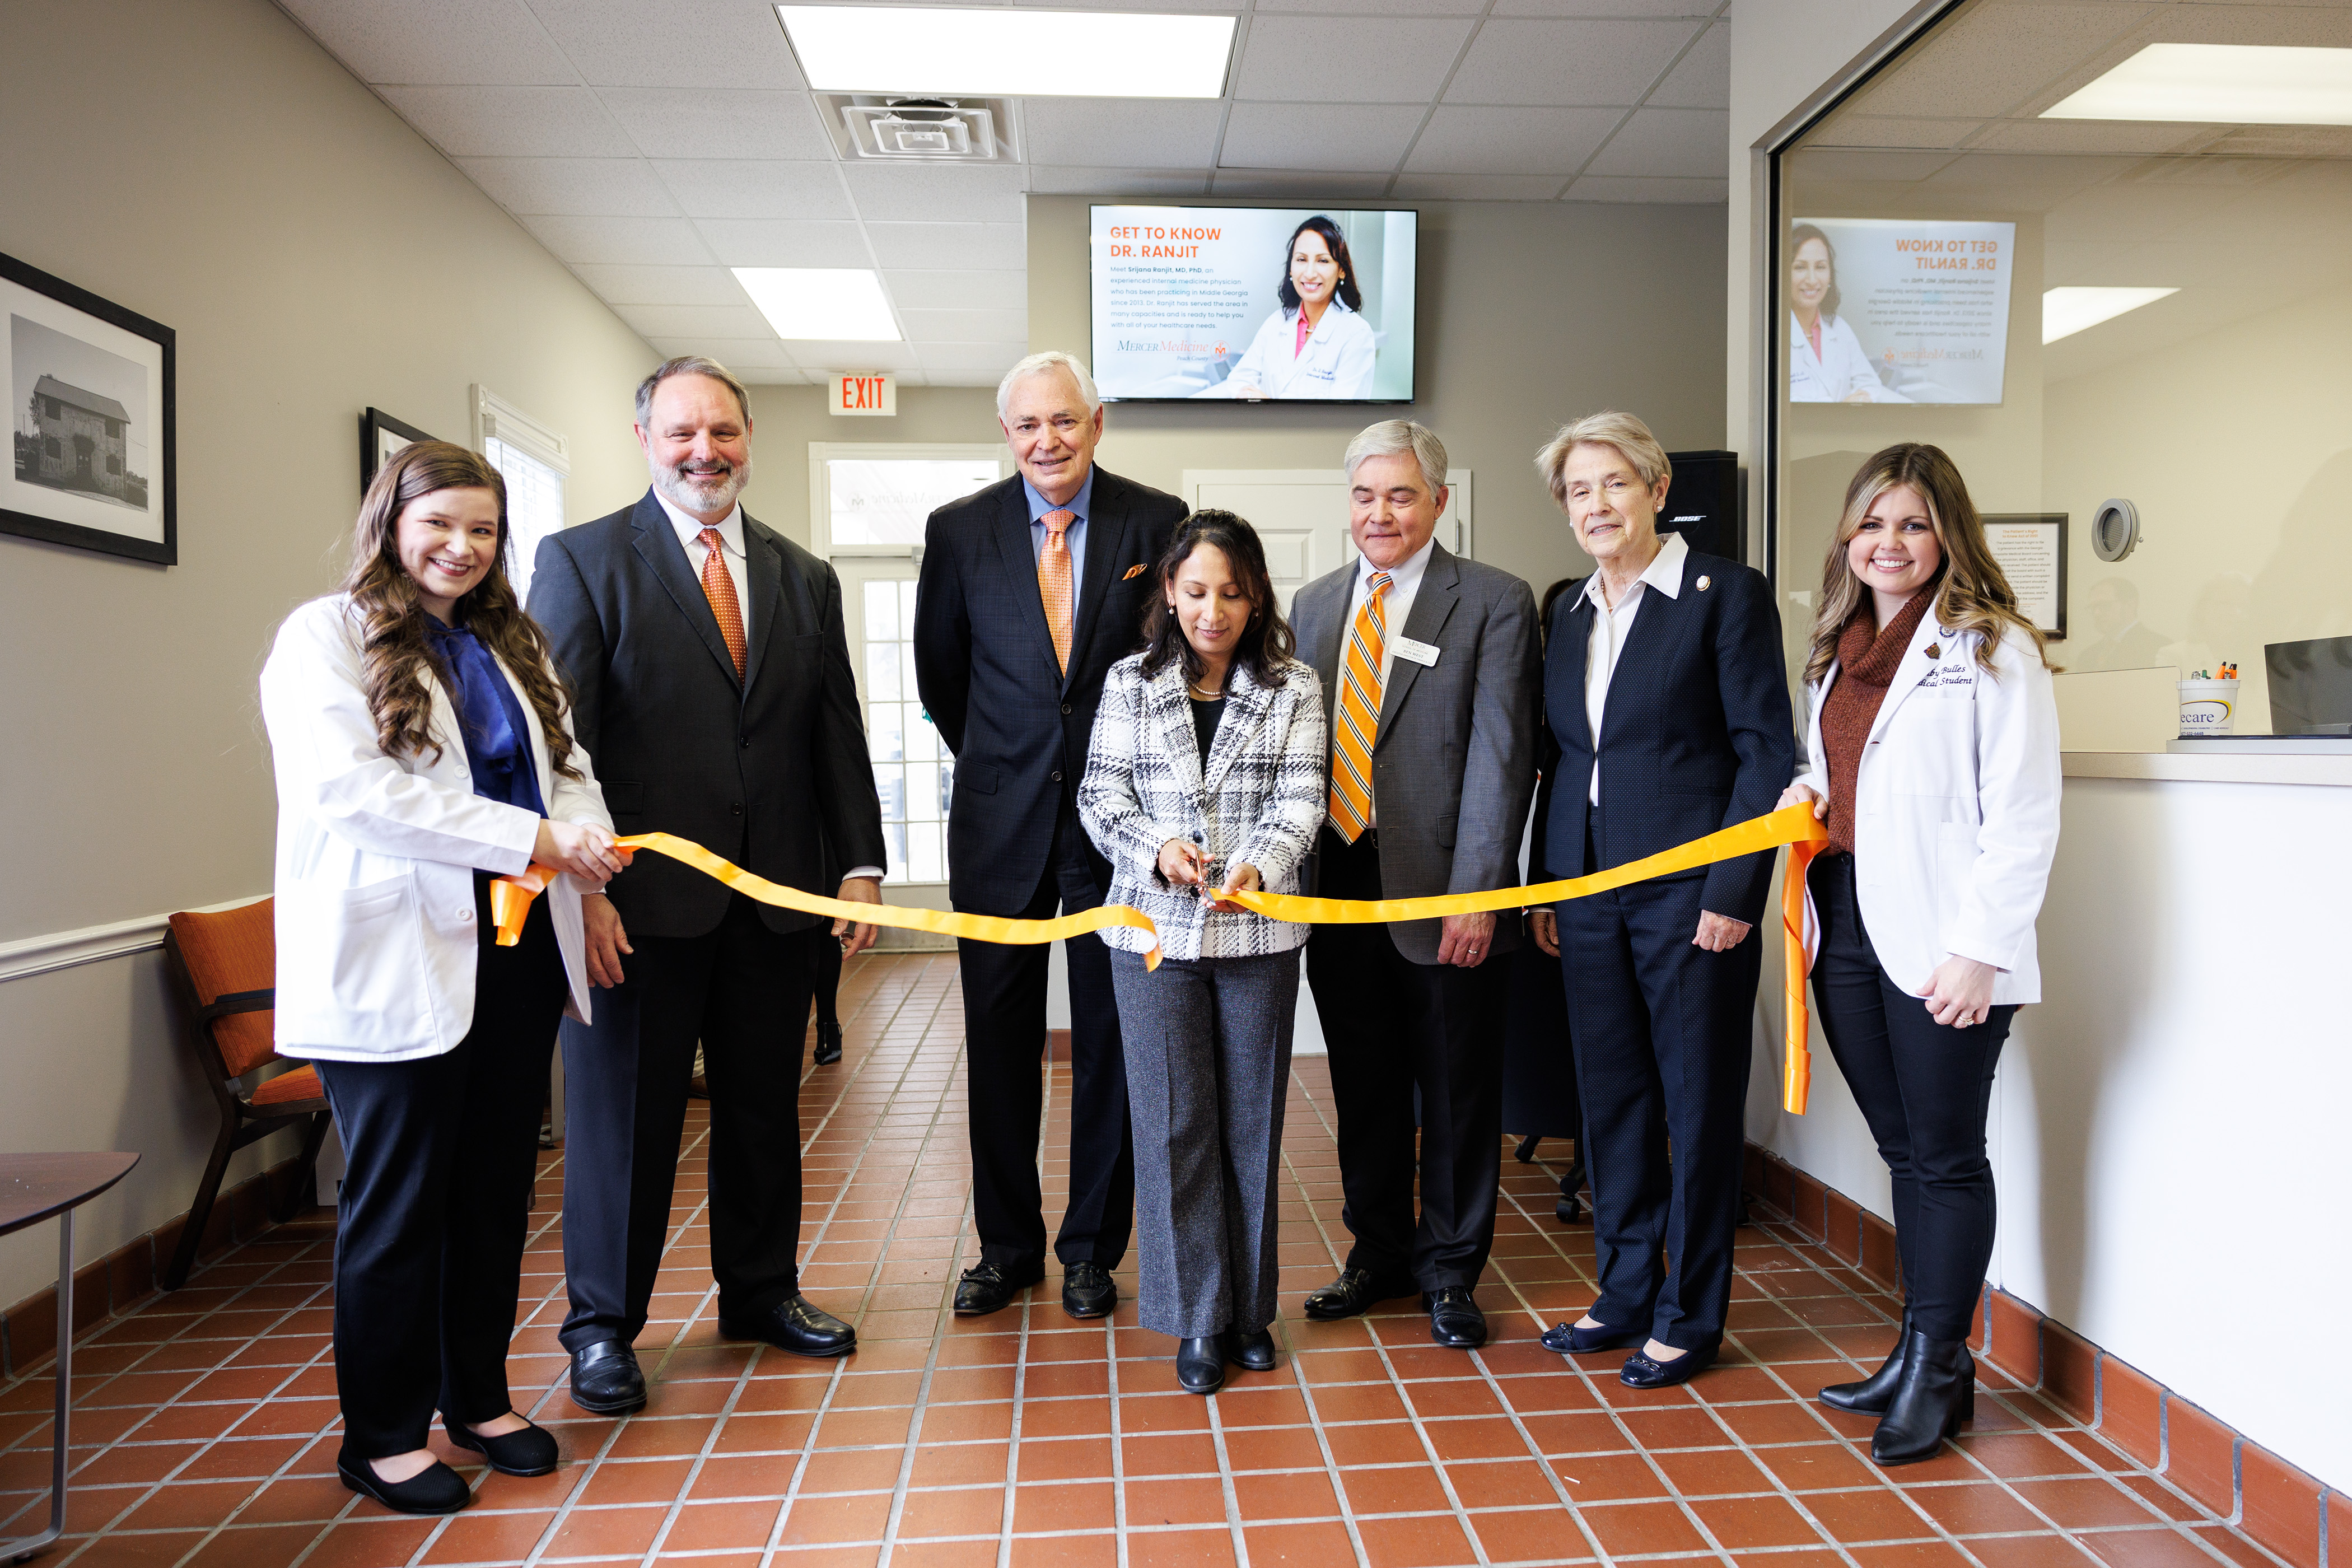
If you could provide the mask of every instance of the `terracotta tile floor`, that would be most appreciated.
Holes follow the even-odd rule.
[[[641,1354],[655,1381],[651,1407],[629,1420],[585,1419],[562,1393],[557,1156],[545,1167],[512,1365],[519,1400],[560,1434],[567,1462],[551,1477],[522,1481],[475,1470],[477,1502],[448,1521],[404,1520],[352,1498],[332,1477],[337,1426],[328,1342],[331,1223],[288,1226],[221,1258],[180,1291],[92,1333],[79,1359],[73,1531],[48,1562],[300,1568],[671,1559],[734,1564],[1399,1564],[1613,1562],[1677,1556],[1802,1568],[2189,1568],[2277,1561],[2043,1402],[1988,1372],[1973,1430],[1937,1459],[1887,1475],[1866,1463],[1868,1420],[1832,1416],[1807,1396],[1885,1352],[1895,1303],[1828,1254],[1768,1225],[1742,1232],[1733,1339],[1723,1365],[1685,1388],[1638,1394],[1614,1381],[1620,1353],[1569,1363],[1534,1342],[1542,1327],[1590,1302],[1591,1232],[1557,1224],[1548,1171],[1508,1162],[1494,1267],[1481,1292],[1496,1337],[1476,1356],[1436,1350],[1412,1312],[1326,1326],[1297,1314],[1344,1247],[1326,1070],[1303,1060],[1289,1099],[1281,1366],[1204,1401],[1175,1391],[1169,1341],[1134,1328],[1131,1302],[1106,1325],[1068,1320],[1051,1281],[1024,1307],[964,1322],[947,1310],[959,1259],[977,1255],[969,1229],[958,994],[950,958],[898,956],[853,964],[845,996],[848,1059],[806,1077],[808,1291],[860,1327],[858,1354],[825,1364],[718,1341],[705,1258],[702,1121],[688,1126],[673,1244]],[[28,1530],[43,1509],[50,1385],[35,1376],[0,1394],[0,1531]],[[1049,1203],[1066,1131],[1047,1132]]]

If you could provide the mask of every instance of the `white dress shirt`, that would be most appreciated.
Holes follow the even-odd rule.
[[[1603,596],[1601,574],[1597,570],[1588,581],[1584,594],[1596,608],[1588,646],[1585,699],[1594,759],[1589,788],[1589,803],[1599,805],[1600,751],[1603,715],[1609,685],[1648,587],[1654,587],[1671,599],[1678,599],[1689,547],[1678,532],[1664,536],[1660,551],[1642,574],[1626,590],[1612,609]]]
[[[1433,536],[1409,558],[1391,568],[1379,568],[1360,554],[1342,637],[1341,657],[1345,659],[1346,643],[1367,596],[1370,574],[1384,569],[1391,579],[1382,600],[1382,618],[1385,629],[1380,674],[1383,707],[1396,658],[1395,646],[1403,630],[1436,542]],[[1378,802],[1375,795],[1370,826],[1378,826]]]

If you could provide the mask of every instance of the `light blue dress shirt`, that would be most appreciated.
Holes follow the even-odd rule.
[[[1073,563],[1073,608],[1083,590],[1087,526],[1090,511],[1091,489],[1095,476],[1092,468],[1073,500],[1059,508],[1043,497],[1024,477],[1023,483],[1030,511],[1033,562],[1040,558],[1048,531],[1041,520],[1047,512],[1065,509],[1076,513],[1076,519],[1066,531],[1066,539]]]

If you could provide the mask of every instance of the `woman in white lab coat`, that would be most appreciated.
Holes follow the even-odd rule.
[[[1360,315],[1361,299],[1347,242],[1337,223],[1318,215],[1300,224],[1288,242],[1286,277],[1279,292],[1279,308],[1265,320],[1230,376],[1199,395],[1246,399],[1370,399],[1377,351],[1375,332]]]
[[[1906,1308],[1895,1350],[1873,1377],[1821,1390],[1825,1404],[1880,1415],[1871,1454],[1882,1466],[1925,1460],[1972,1414],[1973,1363],[1964,1344],[1992,1251],[1996,1195],[1984,1138],[1994,1069],[2018,1006],[2040,1000],[2034,931],[2058,837],[2061,764],[2053,680],[2040,634],[2021,613],[1958,470],[1940,448],[1909,442],[1876,453],[1854,476],[1827,561],[1805,674],[1811,689],[1810,767],[1780,803],[1812,802],[1831,834],[1808,879],[1818,944],[1811,973],[1824,1035],[1889,1167]]]
[[[1792,403],[1908,403],[1912,400],[1884,385],[1850,325],[1839,315],[1834,252],[1825,234],[1816,226],[1800,223],[1791,231],[1790,374],[1790,398]]]
[[[347,1487],[401,1512],[448,1513],[468,1500],[468,1484],[426,1447],[436,1405],[451,1442],[509,1474],[541,1475],[556,1466],[555,1439],[512,1410],[505,1373],[553,1042],[561,1016],[589,1016],[580,889],[600,887],[623,864],[588,757],[571,739],[567,696],[541,634],[522,610],[501,564],[509,530],[500,475],[477,454],[446,442],[420,442],[389,458],[362,500],[342,592],[300,605],[281,626],[259,683],[278,784],[275,1033],[280,1053],[316,1060],[346,1152],[335,1262],[334,1363],[345,1429],[337,1469]],[[493,873],[521,874],[535,861],[564,872],[533,905],[516,946],[497,946],[488,895]]]

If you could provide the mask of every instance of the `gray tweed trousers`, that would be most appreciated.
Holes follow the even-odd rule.
[[[1181,1339],[1264,1330],[1276,1316],[1280,1150],[1299,973],[1298,949],[1270,955],[1164,962],[1148,973],[1140,955],[1114,950],[1110,957],[1127,1068],[1134,1148],[1141,1327]]]

